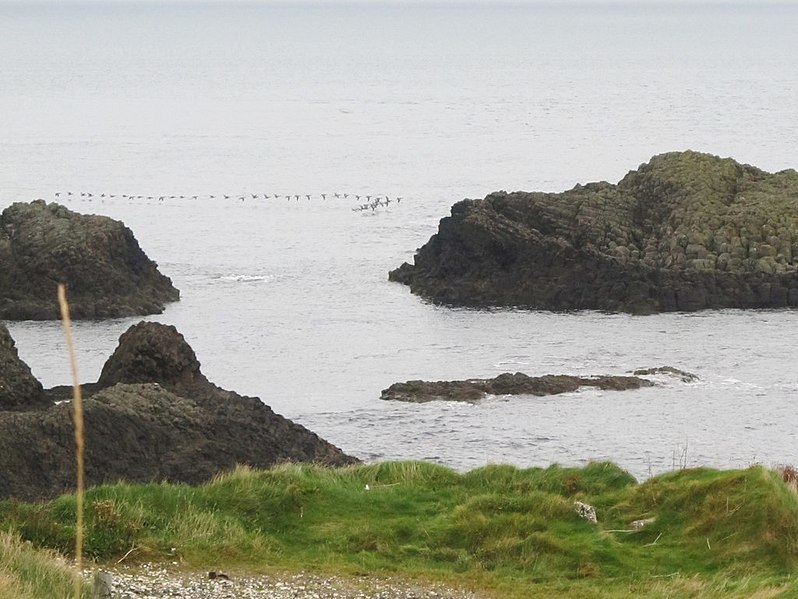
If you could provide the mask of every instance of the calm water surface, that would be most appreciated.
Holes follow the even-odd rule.
[[[362,459],[425,458],[463,469],[501,461],[527,466],[611,458],[640,478],[687,463],[725,467],[798,461],[794,407],[798,386],[793,357],[798,320],[792,311],[752,312],[731,311],[649,316],[456,310],[428,305],[385,277],[429,238],[453,202],[499,189],[559,191],[592,180],[615,181],[655,153],[690,148],[736,158],[772,171],[798,166],[795,143],[798,138],[798,8],[789,6],[467,6],[195,4],[0,4],[0,205],[73,191],[63,202],[75,210],[121,218],[182,292],[182,300],[154,319],[176,325],[192,345],[211,381],[262,400]],[[490,398],[478,404],[397,405],[379,401],[380,391],[397,380],[493,376],[501,372],[611,374],[666,364],[699,374],[697,384],[665,379],[655,388],[619,393],[588,391],[549,398]],[[8,323],[22,356],[46,385],[65,383],[70,378],[57,323]],[[82,379],[94,381],[122,331],[139,319],[77,324]],[[388,208],[354,213],[354,195],[404,196]],[[300,194],[301,200],[252,200],[251,194]]]

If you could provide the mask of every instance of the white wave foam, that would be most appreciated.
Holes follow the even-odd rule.
[[[258,275],[236,274],[232,274],[230,275],[221,275],[216,278],[223,281],[249,283],[254,282],[269,282],[275,279],[273,275]]]

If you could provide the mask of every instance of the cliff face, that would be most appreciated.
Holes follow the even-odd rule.
[[[278,415],[257,398],[245,397],[216,387],[203,376],[194,352],[174,327],[153,323],[139,323],[120,336],[120,344],[103,369],[100,382],[84,386],[86,484],[93,485],[121,480],[132,482],[168,481],[198,484],[240,463],[264,468],[284,461],[315,462],[336,466],[358,462],[302,426]],[[58,401],[71,398],[71,389],[56,388],[25,402],[29,384],[10,400],[0,396],[0,496],[30,500],[50,498],[75,488],[74,439],[71,403]]]
[[[38,200],[28,204],[18,202],[5,209],[0,216],[0,319],[17,320],[27,319],[42,320],[60,318],[55,289],[60,281],[68,286],[72,318],[101,318],[160,313],[165,303],[179,300],[179,292],[140,248],[132,232],[121,223],[107,217],[77,214],[60,205]]]
[[[552,310],[592,309],[640,313],[713,308],[756,308],[798,306],[798,173],[792,169],[773,174],[731,160],[689,151],[659,155],[627,174],[616,186],[605,182],[581,185],[562,193],[494,193],[481,200],[463,200],[452,207],[451,216],[441,220],[438,232],[416,253],[414,266],[406,263],[389,274],[390,279],[410,285],[411,291],[437,302],[468,306],[513,306]]]

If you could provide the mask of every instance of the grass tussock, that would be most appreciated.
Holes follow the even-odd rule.
[[[29,542],[22,541],[17,534],[7,533],[0,533],[0,599],[65,599],[72,596],[76,575],[70,565],[61,557],[53,551],[34,549]],[[86,599],[90,597],[88,587],[81,596]]]
[[[492,591],[503,597],[542,597],[566,594],[573,597],[769,597],[798,591],[791,577],[798,563],[798,499],[784,473],[759,467],[732,471],[703,469],[683,470],[654,478],[642,484],[612,464],[596,463],[583,468],[490,466],[462,474],[440,466],[419,462],[395,462],[335,469],[289,463],[265,471],[241,467],[199,487],[165,484],[107,485],[87,490],[85,553],[93,559],[111,561],[129,553],[128,560],[181,560],[186,566],[255,569],[318,569],[346,574],[379,573],[447,580]],[[0,523],[35,545],[69,552],[74,545],[76,500],[72,495],[43,504],[0,502]],[[576,500],[596,506],[598,526],[579,517],[573,509]],[[640,530],[631,525],[632,521],[655,519]]]

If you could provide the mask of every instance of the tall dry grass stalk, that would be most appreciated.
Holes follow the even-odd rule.
[[[82,396],[74,349],[69,308],[64,284],[58,284],[58,297],[73,379],[73,404],[77,470],[76,509],[76,525],[75,558],[77,574],[75,581],[75,599],[79,599],[81,595],[82,577],[82,556],[84,521],[83,507],[84,499],[84,430]]]

